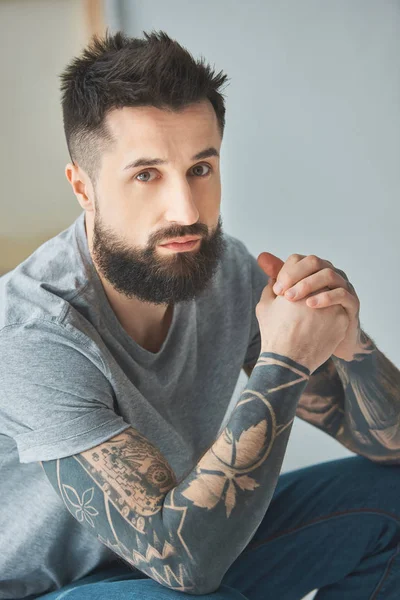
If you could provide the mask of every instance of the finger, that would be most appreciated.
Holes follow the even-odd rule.
[[[303,256],[298,254],[293,254],[287,260],[277,276],[277,281],[282,287],[282,291],[279,292],[276,286],[274,291],[283,294],[288,289],[307,277],[325,268],[330,268],[331,264],[324,260],[314,255]]]
[[[351,319],[355,317],[359,310],[359,304],[358,299],[353,296],[352,294],[343,288],[336,288],[336,289],[319,293],[306,300],[307,305],[313,308],[321,308],[337,304],[342,305]],[[316,300],[318,304],[313,304]]]
[[[284,263],[280,258],[268,252],[263,252],[258,256],[257,261],[259,265],[264,271],[267,275],[276,279],[277,276]]]
[[[348,291],[351,291],[346,280],[334,270],[329,267],[315,273],[303,279],[293,286],[286,290],[285,297],[293,301],[301,299],[314,292],[321,290],[326,287],[327,289],[343,288]],[[293,293],[294,291],[294,295],[290,295]]]

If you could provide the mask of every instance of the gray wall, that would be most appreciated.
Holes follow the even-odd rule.
[[[334,2],[311,0],[263,1],[203,0],[201,4],[178,0],[131,0],[106,3],[109,27],[123,29],[130,35],[141,36],[143,31],[163,29],[198,57],[202,55],[219,70],[225,71],[232,79],[225,91],[227,98],[227,124],[222,149],[222,214],[225,230],[244,241],[252,255],[268,250],[284,260],[292,253],[314,254],[327,259],[347,273],[360,298],[362,327],[393,362],[400,367],[398,300],[400,296],[399,270],[400,252],[399,234],[400,204],[400,17],[399,2],[380,0],[338,0]],[[310,464],[351,455],[349,451],[325,434],[297,418],[292,430],[282,472]],[[233,402],[247,381],[244,375],[239,378]]]

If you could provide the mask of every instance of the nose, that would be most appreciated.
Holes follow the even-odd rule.
[[[199,212],[196,205],[190,185],[186,178],[182,177],[176,177],[167,192],[167,199],[166,220],[173,222],[178,222],[187,225],[197,222],[199,218]]]

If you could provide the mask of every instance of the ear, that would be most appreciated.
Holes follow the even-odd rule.
[[[94,198],[93,187],[87,174],[79,166],[72,163],[68,163],[65,168],[65,174],[72,187],[74,193],[77,198],[80,205],[86,211],[94,211]]]

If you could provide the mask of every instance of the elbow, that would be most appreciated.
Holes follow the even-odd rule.
[[[174,591],[180,591],[195,596],[202,596],[214,593],[220,587],[223,576],[219,577],[212,573],[212,561],[210,561],[207,567],[200,570],[197,564],[196,569],[193,569],[193,564],[185,566],[186,577],[180,582],[185,584],[177,590],[178,588],[167,586]]]
[[[184,586],[178,589],[175,587],[168,586],[163,583],[169,589],[175,592],[182,592],[189,595],[197,596],[201,596],[211,594],[218,590],[220,586],[221,582],[213,585],[212,586],[211,581],[202,578],[200,582],[192,579],[192,584],[187,587]],[[157,579],[156,582],[160,583]]]
[[[188,593],[199,596],[207,595],[211,594],[215,592],[219,589],[220,585],[221,584],[215,585],[210,585],[207,583],[203,582],[202,584],[198,585],[191,591],[187,592]]]
[[[194,579],[194,585],[193,589],[190,593],[194,595],[204,595],[211,594],[217,591],[221,585],[222,577],[219,578],[211,577],[209,573],[208,576],[205,570],[203,575]]]

